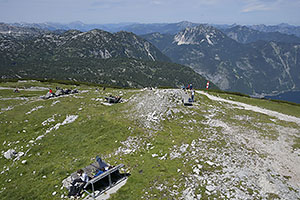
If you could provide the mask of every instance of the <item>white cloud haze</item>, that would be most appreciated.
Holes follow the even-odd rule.
[[[166,22],[176,22],[184,20],[202,23],[225,23],[230,24],[234,23],[243,24],[269,24],[288,23],[296,25],[300,25],[300,0],[184,0],[109,0],[35,0],[0,0],[0,21],[5,22],[45,22],[49,21],[67,23],[65,22],[80,21],[87,23],[108,23],[131,22],[149,23]]]

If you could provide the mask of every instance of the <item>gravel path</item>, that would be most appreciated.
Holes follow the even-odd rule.
[[[236,105],[240,107],[240,109],[250,110],[256,112],[262,113],[270,116],[275,117],[281,120],[285,121],[294,122],[300,125],[300,118],[288,115],[262,108],[243,103],[225,99],[211,95],[205,92],[201,91],[195,91],[200,94],[205,95],[210,99],[216,101],[224,102]]]

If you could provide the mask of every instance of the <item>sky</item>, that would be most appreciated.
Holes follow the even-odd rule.
[[[101,24],[131,22],[144,23],[173,23],[181,21],[188,21],[196,23],[225,24],[232,24],[249,25],[260,24],[273,25],[283,23],[300,26],[300,0],[0,0],[0,22],[10,23],[19,22],[37,23],[50,22],[68,23],[75,21],[80,21],[87,24]]]

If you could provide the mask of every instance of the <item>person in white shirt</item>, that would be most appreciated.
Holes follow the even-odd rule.
[[[89,178],[87,174],[81,169],[77,171],[77,175],[80,177],[76,179],[72,182],[72,185],[75,185],[77,182],[86,183],[89,181]]]
[[[77,171],[77,176],[78,174],[79,178],[77,178],[73,181],[71,185],[69,195],[67,196],[80,196],[81,194],[81,192],[84,186],[89,180],[89,178],[87,174],[81,169]],[[82,183],[79,186],[75,184],[78,183]]]

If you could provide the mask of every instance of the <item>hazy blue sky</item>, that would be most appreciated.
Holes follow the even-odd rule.
[[[134,22],[147,23],[188,21],[200,23],[233,24],[231,23],[246,24],[270,24],[287,23],[295,25],[300,25],[300,0],[0,0],[0,22],[59,22],[63,23],[75,21],[81,21],[85,23],[97,23],[102,24],[107,23]]]

